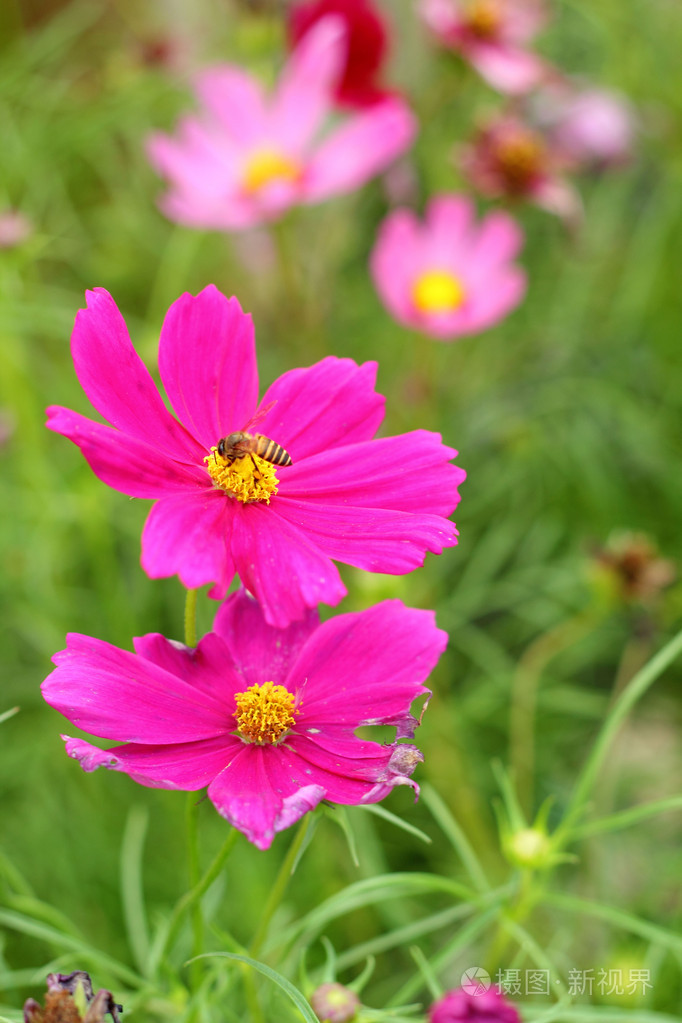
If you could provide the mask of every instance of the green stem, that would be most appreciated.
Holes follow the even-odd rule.
[[[198,589],[188,589],[186,594],[184,618],[184,634],[186,647],[194,648],[197,644],[197,607]]]
[[[185,913],[197,903],[217,878],[230,854],[238,836],[236,829],[232,829],[201,880],[188,892],[182,897],[176,905],[172,915],[168,930],[160,955],[161,961],[173,946],[182,925]]]
[[[518,664],[512,683],[510,715],[510,762],[515,780],[518,799],[526,814],[532,814],[535,764],[534,744],[537,697],[541,676],[552,659],[584,636],[596,622],[594,610],[590,608],[558,624],[539,637],[527,648]]]
[[[614,738],[622,723],[633,707],[649,688],[682,652],[682,630],[633,677],[621,693],[604,723],[595,743],[579,776],[563,820],[558,830],[562,837],[570,829],[582,812]]]
[[[249,950],[249,954],[252,958],[256,958],[264,943],[271,920],[280,903],[288,884],[291,873],[306,836],[310,821],[310,815],[306,814],[301,821],[298,831],[289,848],[269,897],[262,913],[260,923]]]
[[[189,792],[186,811],[187,848],[189,883],[192,892],[200,882],[200,864],[197,813],[196,796],[195,792]],[[193,901],[190,910],[190,914],[192,934],[192,958],[199,956],[203,952],[204,934],[204,924],[201,903],[198,899]],[[202,972],[202,963],[194,961],[190,964],[191,990],[196,991],[199,984]]]

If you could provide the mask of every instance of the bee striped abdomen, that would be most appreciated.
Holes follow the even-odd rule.
[[[277,442],[262,435],[256,435],[257,443],[255,453],[266,461],[274,465],[283,466],[288,466],[292,464],[292,460],[288,452],[280,445]]]

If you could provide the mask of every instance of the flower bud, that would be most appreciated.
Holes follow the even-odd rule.
[[[356,993],[338,982],[330,982],[321,985],[314,991],[310,998],[310,1003],[319,1019],[331,1023],[347,1023],[355,1017],[360,1001]]]

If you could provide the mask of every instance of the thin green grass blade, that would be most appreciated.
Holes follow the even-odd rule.
[[[475,887],[480,892],[490,891],[490,885],[481,865],[472,847],[464,833],[440,795],[430,784],[425,784],[422,789],[422,797],[437,822],[457,852]]]
[[[288,997],[300,1012],[306,1023],[319,1023],[318,1019],[307,1000],[301,992],[283,976],[265,964],[249,957],[231,953],[216,952],[212,953],[206,953],[188,962],[209,958],[224,958],[248,965],[278,986]]]
[[[131,808],[126,822],[121,849],[120,876],[122,903],[129,946],[138,969],[144,976],[149,959],[150,941],[144,901],[144,894],[142,876],[142,861],[149,814],[145,808],[137,806]]]
[[[379,804],[368,804],[359,808],[369,813],[375,815],[389,822],[398,828],[415,837],[426,844],[432,844],[432,839],[425,832],[394,814]]]
[[[616,908],[574,896],[557,893],[547,893],[544,897],[545,903],[572,913],[582,914],[606,921],[616,927],[638,935],[656,944],[661,944],[677,954],[682,956],[682,935],[676,933]]]
[[[598,834],[611,832],[632,826],[650,817],[672,810],[682,809],[682,795],[669,797],[634,807],[576,827],[572,831],[570,838],[580,840]]]

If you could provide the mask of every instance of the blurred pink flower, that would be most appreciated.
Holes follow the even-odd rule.
[[[497,987],[492,986],[486,990],[475,993],[468,993],[461,988],[449,991],[440,999],[431,1005],[429,1012],[429,1023],[522,1023],[520,1014],[511,1002],[505,999]]]
[[[342,18],[347,32],[348,44],[342,74],[335,88],[335,99],[339,104],[363,109],[391,95],[377,81],[388,55],[388,33],[384,16],[371,0],[299,0],[290,7],[287,22],[288,34],[293,44],[298,44],[305,34],[321,20],[331,14]]]
[[[603,168],[625,164],[632,155],[636,125],[634,109],[628,99],[614,91],[596,88],[579,89],[570,84],[559,83],[542,90],[534,99],[534,113],[557,149],[568,163],[579,166],[587,165]]]
[[[561,175],[566,163],[562,155],[545,135],[517,117],[508,115],[499,117],[480,128],[471,143],[461,149],[458,161],[462,171],[473,186],[483,195],[493,198],[523,199],[534,203],[570,221],[578,219],[582,210],[578,191]]]
[[[341,19],[328,16],[308,31],[290,58],[273,96],[268,101],[258,81],[236,66],[220,65],[199,75],[195,85],[201,108],[199,116],[186,116],[180,123],[177,138],[155,132],[148,141],[147,152],[156,170],[169,179],[170,188],[161,201],[161,209],[171,219],[192,227],[225,230],[238,230],[280,217],[291,205],[319,203],[335,195],[354,190],[381,171],[410,146],[416,130],[416,121],[404,102],[396,98],[383,101],[361,113],[351,115],[320,138],[320,132],[326,126],[346,53],[346,38]]]
[[[30,220],[18,210],[10,209],[0,210],[0,249],[6,249],[13,248],[23,243],[33,232],[33,226]]]
[[[103,750],[81,739],[64,736],[67,751],[88,772],[102,766],[127,773],[142,786],[193,791],[206,787],[217,811],[261,849],[269,848],[275,833],[289,826],[324,799],[343,804],[366,804],[382,800],[398,784],[418,789],[409,776],[423,756],[415,746],[398,742],[381,745],[353,734],[362,725],[395,725],[398,738],[411,737],[418,722],[409,712],[413,700],[429,691],[422,685],[447,644],[447,634],[436,627],[433,612],[410,609],[392,599],[360,613],[342,614],[320,625],[316,612],[308,611],[303,621],[279,630],[268,625],[258,604],[242,590],[230,596],[217,613],[213,630],[193,650],[153,633],[134,640],[135,654],[81,634],[68,635],[66,649],[52,658],[57,667],[41,685],[45,700],[87,733],[126,744]]]
[[[189,589],[213,582],[212,596],[223,599],[235,573],[262,604],[267,622],[283,627],[321,602],[336,605],[347,593],[332,559],[374,572],[402,575],[423,564],[427,551],[438,552],[457,543],[457,527],[448,519],[459,502],[458,486],[467,475],[450,461],[457,453],[442,444],[440,435],[422,430],[403,435],[372,440],[384,416],[384,398],[374,391],[376,363],[357,364],[350,359],[328,357],[310,367],[290,370],[272,384],[258,405],[258,380],[253,323],[237,302],[210,285],[196,297],[185,293],[168,309],[159,343],[159,371],[166,393],[180,420],[173,418],[131,342],[124,322],[111,296],[101,288],[87,293],[87,309],[78,312],[72,338],[72,352],[77,376],[94,407],[113,425],[100,424],[59,405],[48,408],[48,427],[77,444],[96,475],[110,486],[131,496],[156,500],[142,534],[142,567],[153,579],[176,574]],[[288,452],[294,464],[272,463],[255,455],[227,459],[216,449],[233,432],[248,430],[258,408],[258,431]]]
[[[444,46],[460,53],[494,89],[506,94],[521,94],[537,86],[547,73],[547,64],[529,49],[532,40],[546,21],[546,8],[542,0],[420,0],[419,10],[424,21]]]
[[[371,257],[371,272],[379,294],[392,315],[401,323],[443,340],[480,332],[495,324],[519,304],[527,289],[524,270],[512,263],[522,244],[523,234],[511,216],[502,212],[491,212],[476,225],[474,204],[464,196],[452,194],[433,198],[427,208],[425,222],[421,222],[411,210],[399,209],[390,214],[382,224]]]

